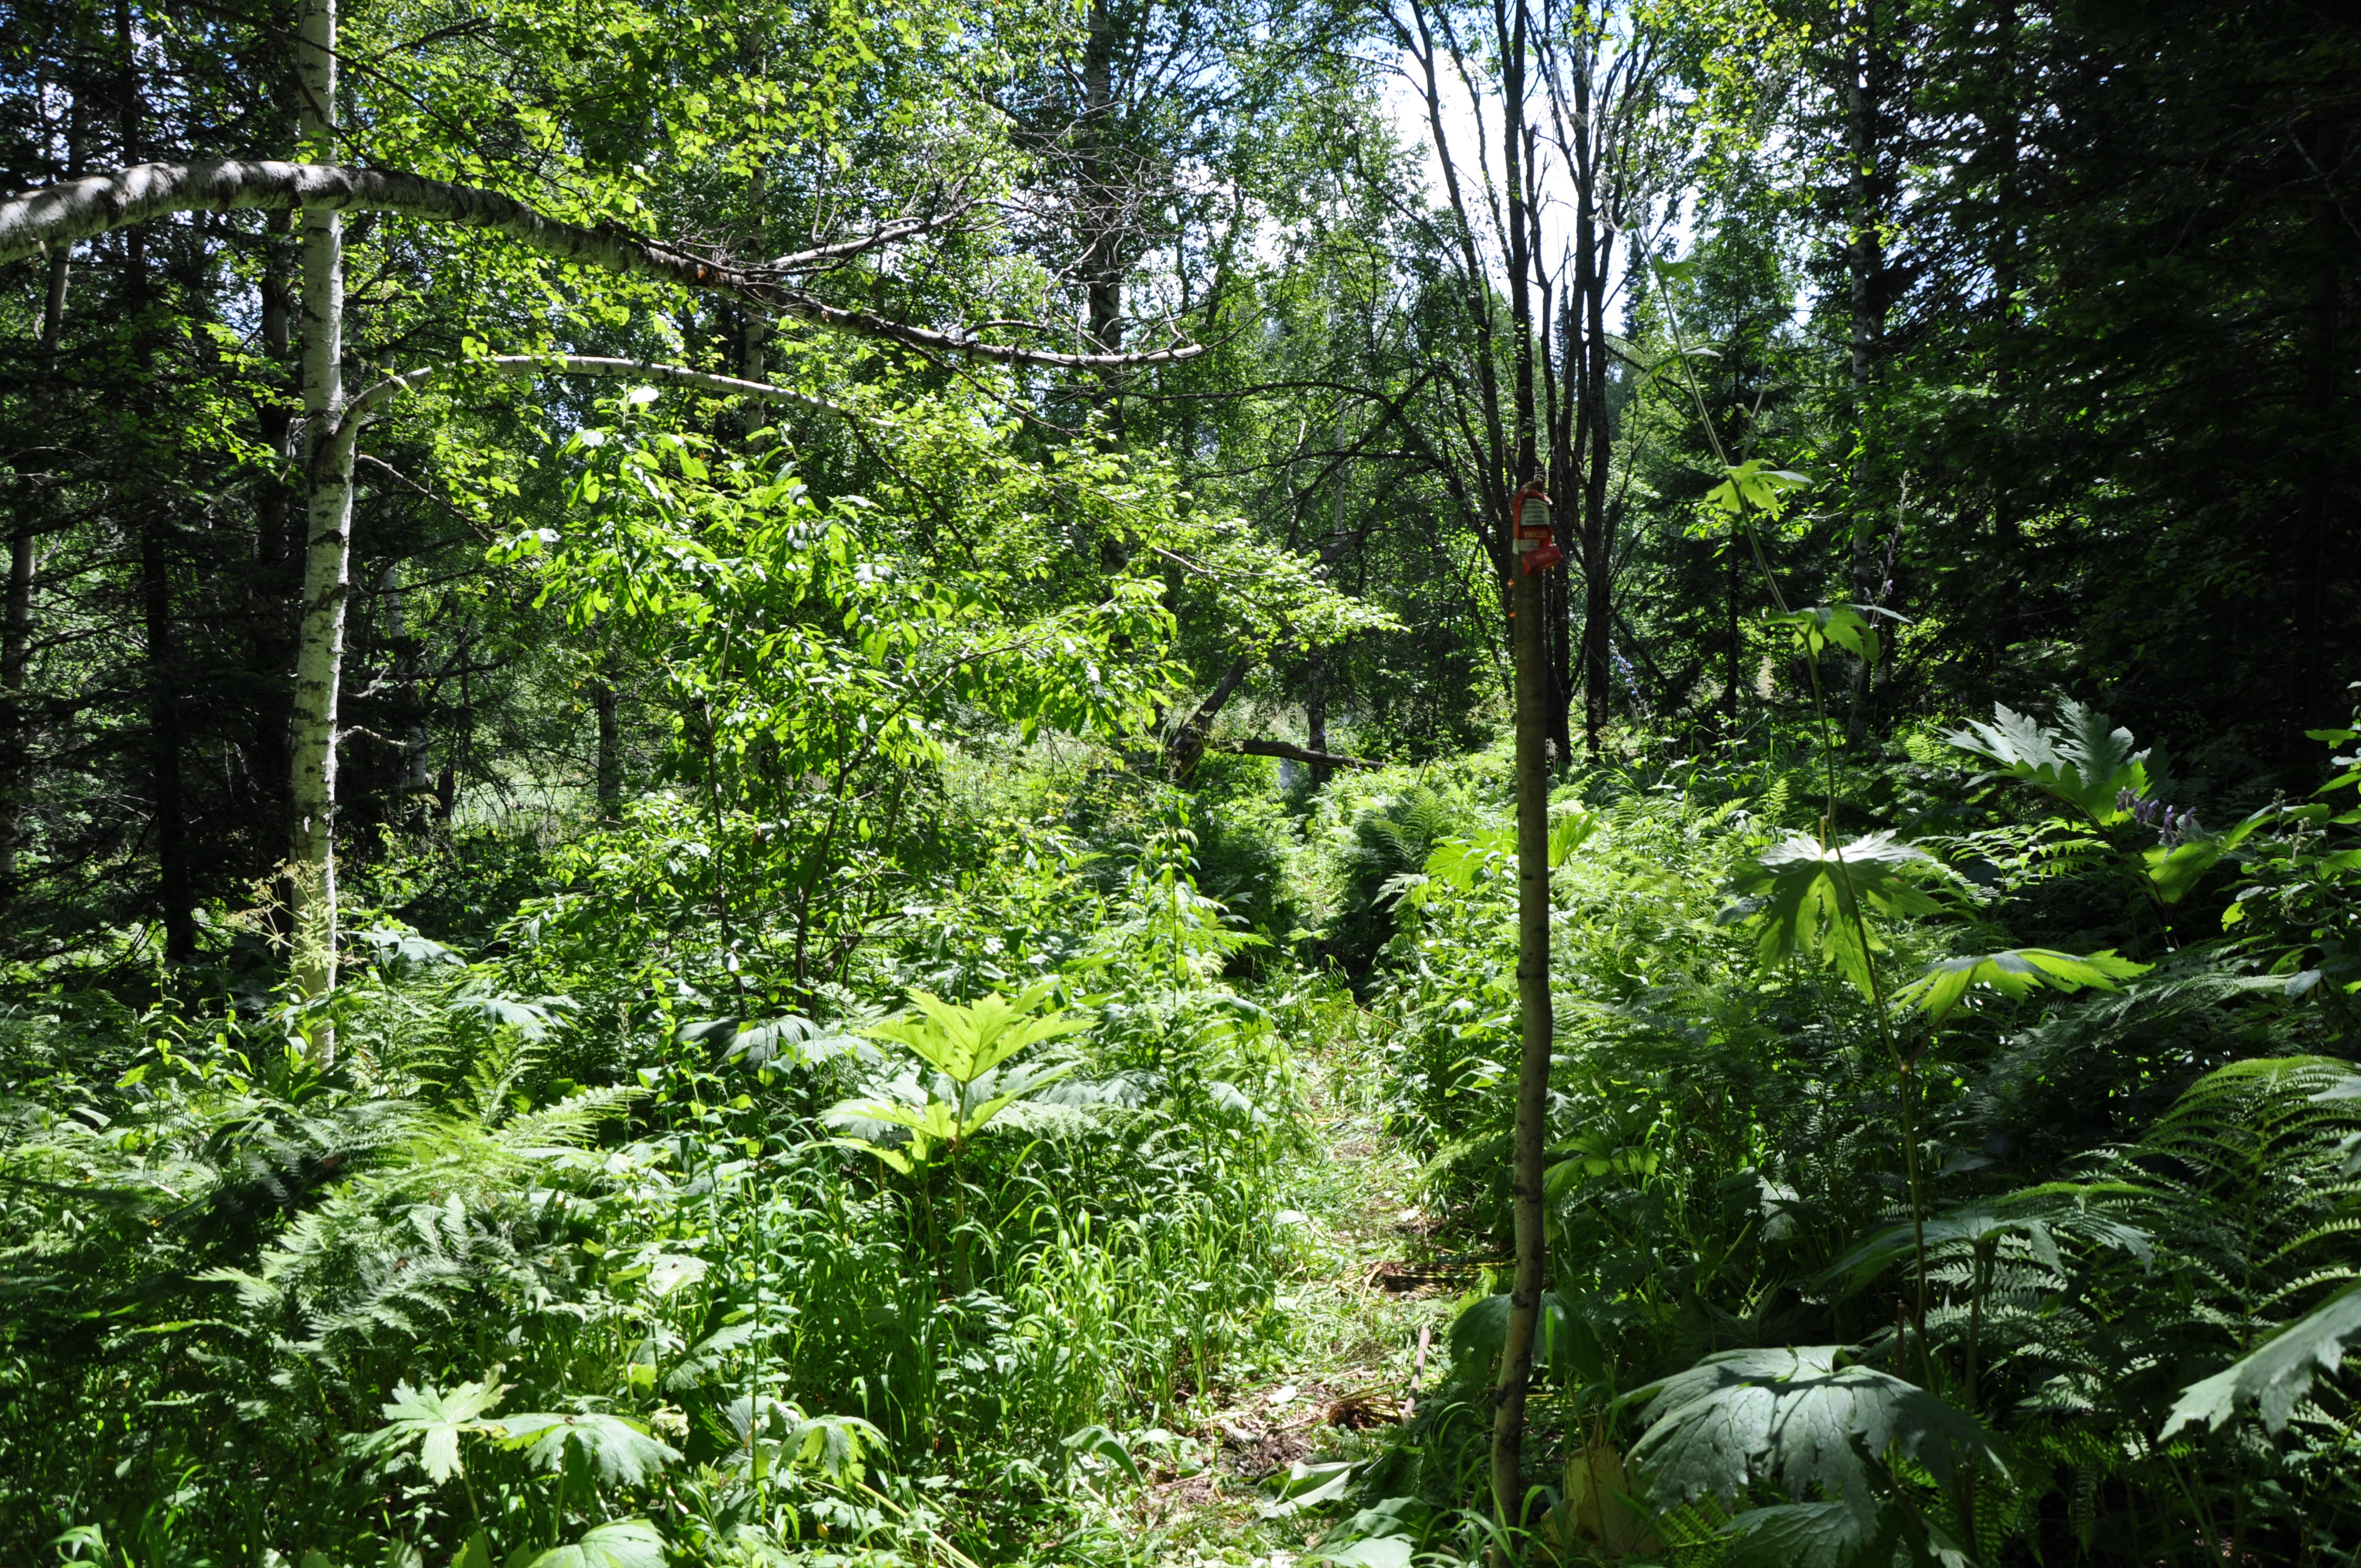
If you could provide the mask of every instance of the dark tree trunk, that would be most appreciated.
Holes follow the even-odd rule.
[[[1522,1461],[1527,1397],[1537,1332],[1545,1246],[1542,1225],[1542,1159],[1551,1043],[1548,948],[1547,750],[1549,677],[1543,574],[1528,572],[1512,553],[1510,558],[1517,714],[1516,759],[1520,882],[1519,977],[1523,1037],[1517,1091],[1512,1179],[1516,1262],[1495,1403],[1490,1478],[1497,1519],[1505,1530],[1522,1527]],[[1514,372],[1514,444],[1509,483],[1539,477],[1526,177],[1532,147],[1521,112],[1504,115],[1504,182],[1508,196],[1508,272]],[[1496,0],[1497,27],[1503,42],[1502,100],[1508,105],[1523,105],[1529,26],[1523,0]]]
[[[0,623],[0,908],[16,894],[26,838],[27,796],[31,782],[32,724],[27,689],[31,636],[31,598],[38,569],[39,519],[34,487],[20,478],[15,498],[4,623]],[[70,247],[53,250],[48,261],[40,344],[41,375],[54,393],[58,356],[69,281]]]
[[[1546,1267],[1543,1196],[1545,1125],[1554,1025],[1549,948],[1550,873],[1547,856],[1549,775],[1545,740],[1548,682],[1543,607],[1544,573],[1528,573],[1519,562],[1513,585],[1516,699],[1515,764],[1519,882],[1517,970],[1521,1041],[1514,1113],[1510,1172],[1515,1261],[1496,1401],[1491,1475],[1495,1516],[1505,1529],[1523,1525],[1522,1444],[1526,1399],[1537,1337],[1539,1305]]]
[[[612,817],[619,813],[622,793],[622,770],[617,692],[610,681],[602,678],[594,684],[592,693],[597,722],[598,749],[596,762],[597,798],[602,815]]]
[[[1316,653],[1311,657],[1307,669],[1305,704],[1308,751],[1325,755],[1329,751],[1327,722],[1328,717],[1324,657]],[[1333,773],[1333,765],[1323,762],[1312,762],[1310,765],[1312,780],[1315,786],[1327,784]]]
[[[165,930],[165,957],[171,961],[186,961],[194,956],[196,940],[182,770],[182,730],[172,635],[171,570],[175,531],[159,498],[145,498],[139,529],[145,658],[148,687],[153,832],[159,866],[158,897]]]
[[[1847,74],[1849,389],[1856,453],[1850,483],[1850,584],[1855,602],[1866,604],[1875,600],[1878,574],[1874,401],[1876,364],[1883,339],[1884,250],[1881,226],[1884,214],[1880,163],[1884,67],[1878,38],[1878,0],[1859,0],[1847,42]],[[1869,661],[1851,660],[1851,698],[1848,732],[1858,734],[1875,725],[1873,670]]]
[[[2307,465],[2299,502],[2295,541],[2294,630],[2290,675],[2294,721],[2287,726],[2290,747],[2303,757],[2301,730],[2341,721],[2326,675],[2333,652],[2325,646],[2326,598],[2332,555],[2329,544],[2338,491],[2333,481],[2345,472],[2339,444],[2346,438],[2344,401],[2338,395],[2336,366],[2344,290],[2338,211],[2331,181],[2345,159],[2347,133],[2341,112],[2323,111],[2312,132],[2312,163],[2323,186],[2311,218],[2317,258],[2310,281],[2302,344],[2303,400],[2316,419],[2315,454]]]

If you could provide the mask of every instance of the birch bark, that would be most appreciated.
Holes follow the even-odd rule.
[[[338,698],[348,588],[353,442],[343,427],[346,412],[342,375],[344,266],[341,213],[334,208],[306,208],[301,222],[302,368],[308,493],[291,740],[290,901],[294,927],[294,979],[305,998],[324,995],[335,984],[337,930],[334,841]],[[305,0],[297,44],[302,152],[315,162],[335,159],[336,16],[335,0]],[[324,1032],[313,1042],[316,1055],[332,1055],[334,1039]]]

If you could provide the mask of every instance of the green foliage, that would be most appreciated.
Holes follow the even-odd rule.
[[[1704,497],[1707,504],[1733,518],[1740,517],[1748,507],[1774,521],[1784,515],[1791,493],[1807,488],[1810,482],[1804,475],[1775,467],[1763,459],[1750,458],[1727,468],[1725,477]]]
[[[2147,972],[2149,968],[2105,951],[2083,957],[2042,948],[2016,948],[1991,954],[1946,959],[1894,992],[1894,1003],[1925,1011],[1932,1027],[1938,1028],[1973,987],[1986,987],[2013,1001],[2021,1001],[2038,987],[2070,992],[2088,987],[2112,992],[2117,990],[2117,981]]]
[[[1870,623],[1867,615],[1884,613],[1871,606],[1816,606],[1784,614],[1771,614],[1764,619],[1767,625],[1790,629],[1807,657],[1815,659],[1827,648],[1834,647],[1869,663],[1877,661],[1881,646],[1879,635]]]
[[[1634,1390],[1631,1398],[1647,1399],[1647,1431],[1631,1453],[1632,1463],[1650,1472],[1658,1499],[1686,1501],[1710,1494],[1729,1504],[1758,1483],[1777,1483],[1794,1498],[1824,1497],[1863,1523],[1875,1513],[1871,1469],[1899,1454],[1921,1464],[1941,1484],[1977,1464],[2004,1469],[1991,1439],[1977,1421],[1921,1387],[1853,1360],[1846,1346],[1813,1346],[1727,1352],[1708,1357],[1692,1369]]]
[[[2103,828],[2131,817],[2133,800],[2145,795],[2148,786],[2147,751],[2135,751],[2131,731],[2114,726],[2105,714],[2070,698],[2059,699],[2060,727],[2054,729],[1997,704],[1992,723],[1973,722],[1946,737],[1952,745],[1994,762],[1998,774],[2034,784]]]
[[[2265,1429],[2275,1435],[2285,1429],[2297,1404],[2309,1393],[2315,1374],[2334,1374],[2343,1363],[2345,1342],[2361,1334],[2361,1284],[2350,1285],[2301,1319],[2275,1334],[2221,1372],[2186,1388],[2167,1416],[2160,1436],[2168,1439],[2180,1429],[2201,1421],[2213,1428],[2222,1427],[2242,1406],[2256,1405]]]
[[[419,1391],[401,1382],[381,1411],[388,1423],[365,1442],[366,1452],[398,1454],[415,1442],[417,1461],[432,1481],[449,1481],[462,1467],[458,1440],[465,1434],[506,1436],[504,1423],[484,1418],[499,1403],[508,1388],[488,1382],[464,1383],[447,1391],[433,1388]]]
[[[1730,911],[1731,917],[1750,919],[1759,927],[1758,955],[1767,964],[1784,963],[1799,953],[1817,952],[1866,996],[1874,992],[1871,966],[1883,944],[1867,919],[1872,914],[1890,919],[1934,913],[1939,906],[1910,876],[1932,865],[1926,854],[1882,831],[1837,846],[1807,834],[1790,832],[1740,872],[1734,885],[1746,896]]]
[[[575,1543],[552,1548],[531,1558],[525,1568],[661,1568],[665,1559],[664,1538],[644,1519],[627,1519],[596,1526]]]

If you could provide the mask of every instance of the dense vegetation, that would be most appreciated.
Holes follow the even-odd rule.
[[[1815,0],[1016,4],[26,0],[0,40],[0,469],[10,547],[0,715],[0,1561],[352,1568],[1077,1563],[2328,1563],[2361,1558],[2361,1423],[2343,1349],[2361,1330],[2361,367],[2360,27],[2330,6]],[[1521,1013],[1511,502],[1533,480],[1554,500],[1530,756],[1546,759],[1547,1047],[1540,1297],[1510,1290]]]

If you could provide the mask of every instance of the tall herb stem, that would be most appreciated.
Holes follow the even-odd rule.
[[[1823,852],[1832,852],[1843,916],[1852,924],[1861,949],[1880,1039],[1898,1075],[1905,1173],[1914,1236],[1915,1267],[1915,1317],[1923,1376],[1932,1381],[1926,1323],[1928,1310],[1924,1198],[1916,1116],[1916,1076],[1915,1060],[1905,1056],[1895,1035],[1865,916],[1849,868],[1832,836],[1838,790],[1834,738],[1816,648],[1807,638],[1804,647],[1817,727],[1820,735],[1825,786],[1824,808],[1817,828]],[[1670,294],[1660,286],[1656,296],[1665,313],[1684,379],[1717,461],[1727,474],[1732,467],[1690,363],[1691,356]],[[1752,510],[1742,488],[1731,486],[1736,516],[1773,602],[1782,616],[1793,614],[1764,553]]]

